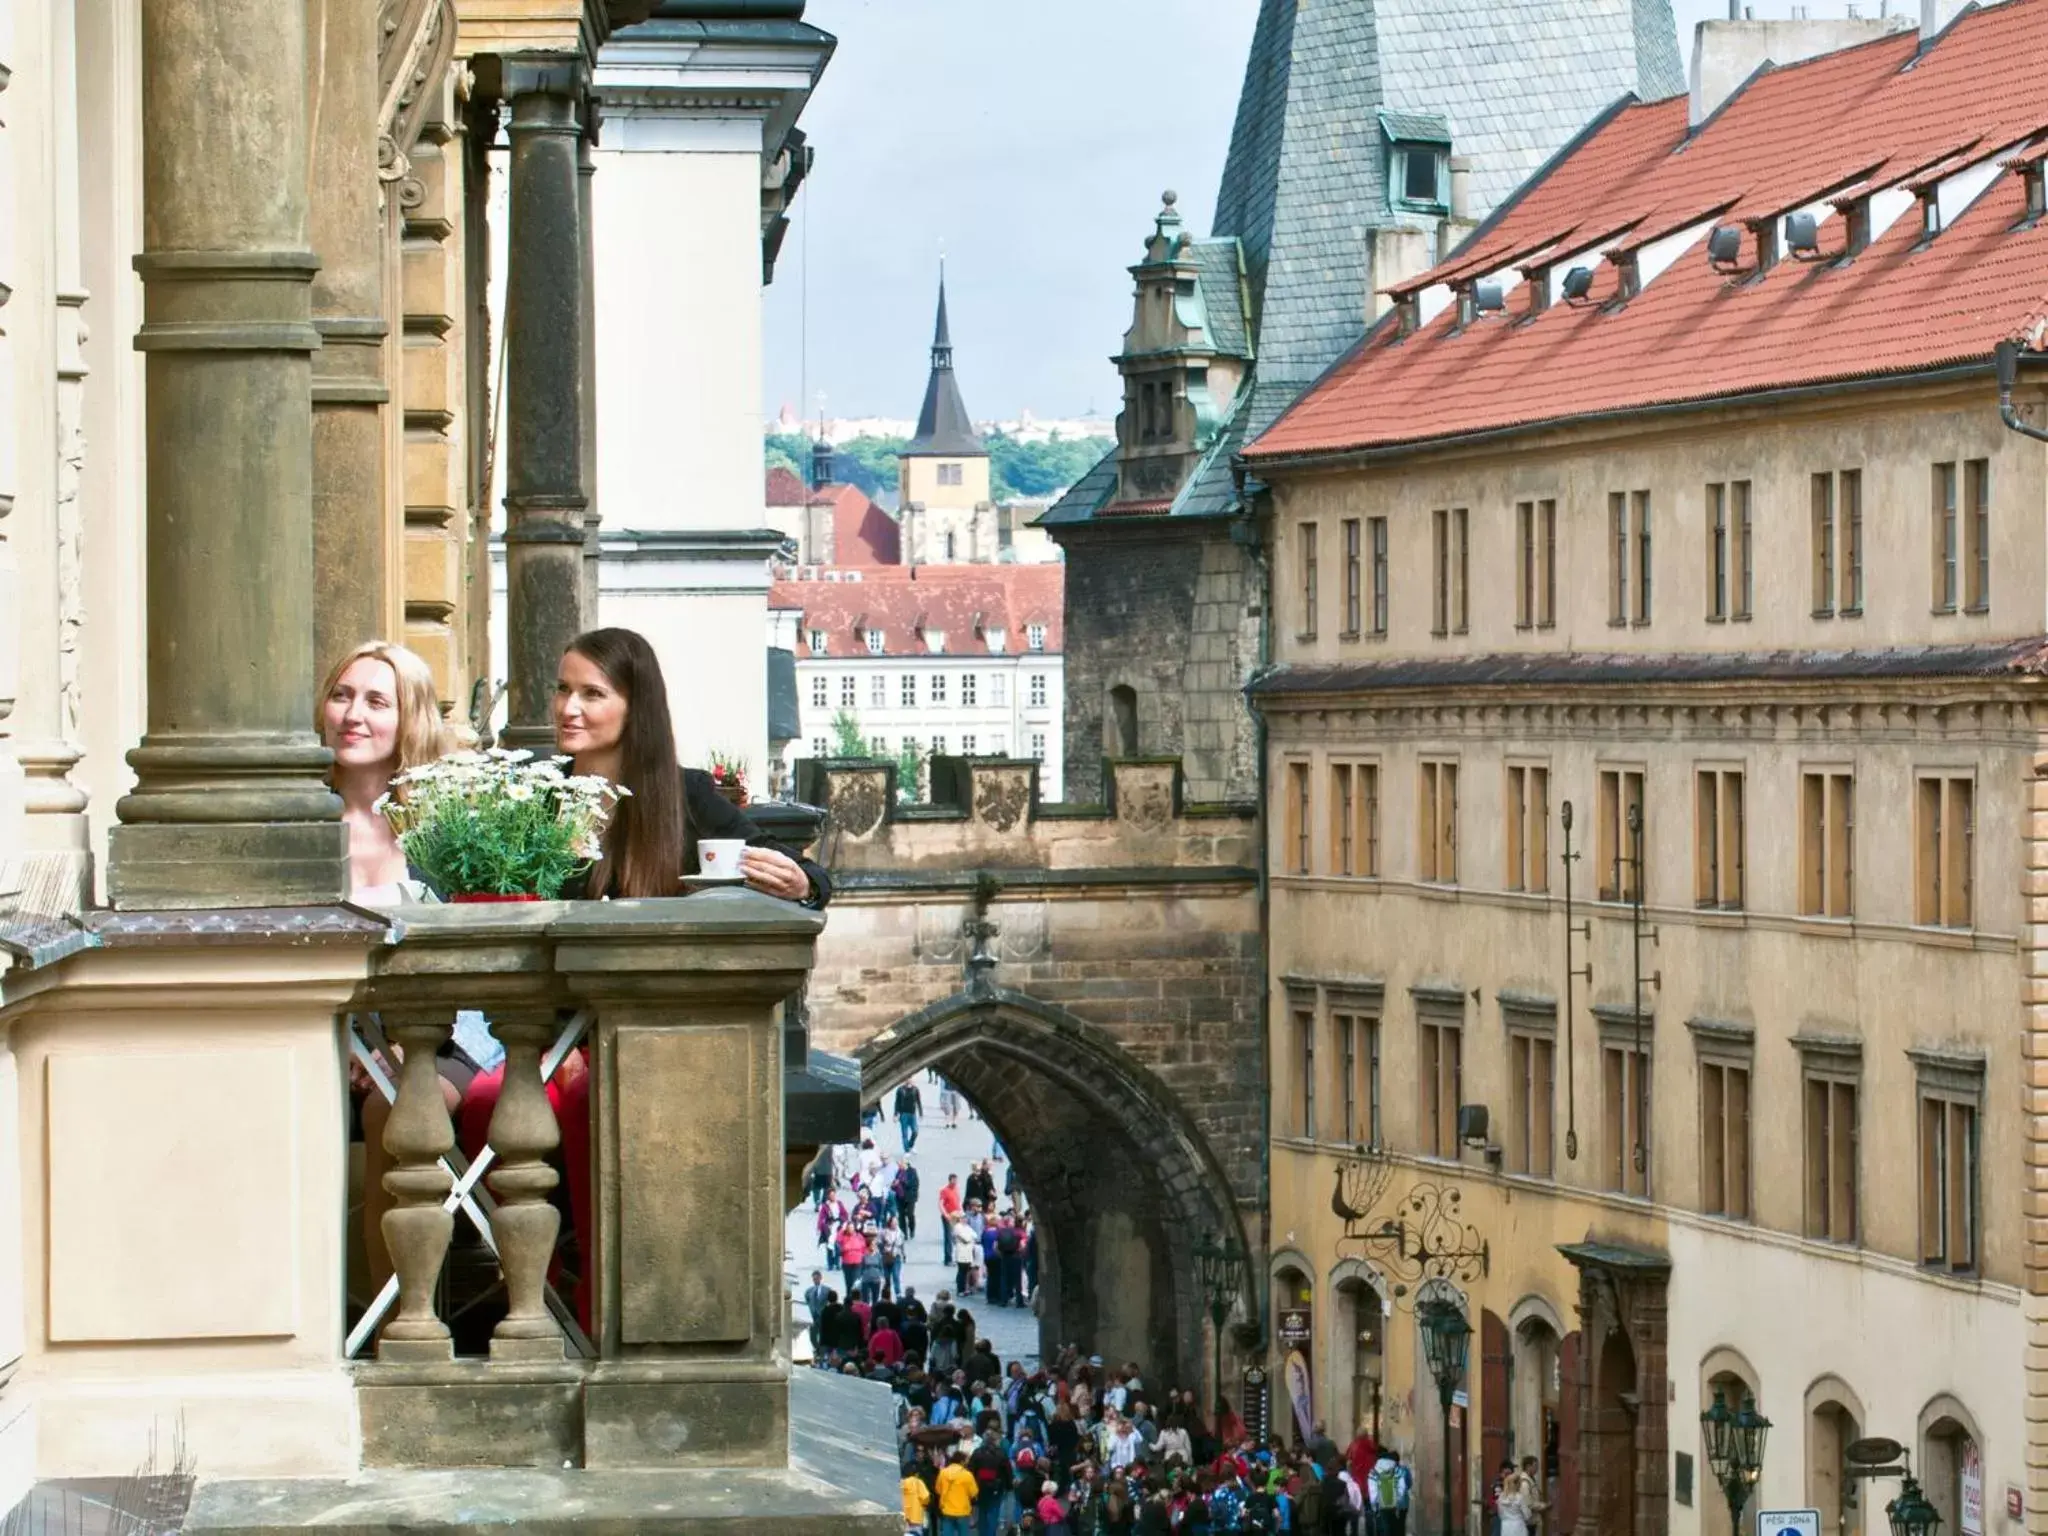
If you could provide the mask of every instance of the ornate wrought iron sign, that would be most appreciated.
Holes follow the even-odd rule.
[[[1388,1276],[1394,1300],[1412,1305],[1416,1288],[1431,1282],[1471,1284],[1489,1273],[1491,1247],[1476,1227],[1462,1217],[1462,1192],[1457,1186],[1419,1180],[1397,1199],[1385,1216],[1374,1216],[1392,1179],[1393,1166],[1381,1150],[1367,1147],[1339,1164],[1331,1208],[1346,1228],[1338,1246],[1355,1245]]]

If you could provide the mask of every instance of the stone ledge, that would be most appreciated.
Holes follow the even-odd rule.
[[[337,1480],[221,1481],[200,1485],[182,1530],[192,1536],[261,1536],[315,1526],[327,1536],[389,1536],[492,1529],[524,1536],[785,1536],[901,1536],[900,1513],[848,1495],[800,1472],[772,1470],[641,1471],[553,1471],[535,1470],[383,1471]]]

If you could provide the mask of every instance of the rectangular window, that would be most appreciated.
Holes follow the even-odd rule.
[[[1834,481],[1833,473],[1818,473],[1810,477],[1811,575],[1811,605],[1814,618],[1834,617],[1836,568]]]
[[[1516,627],[1553,627],[1555,620],[1556,503],[1551,499],[1517,502],[1517,554]]]
[[[1290,873],[1304,875],[1311,872],[1312,803],[1311,798],[1310,765],[1306,762],[1291,762],[1287,764],[1286,783],[1285,828],[1287,868]]]
[[[966,673],[961,676],[960,703],[967,708],[977,706],[978,688],[978,676],[973,673]]]
[[[962,736],[961,751],[962,756],[974,756],[977,752],[977,735],[968,734]]]
[[[840,679],[839,701],[842,708],[852,708],[857,702],[857,678],[852,675],[846,675]]]
[[[1854,867],[1853,862],[1854,780],[1848,772],[1823,770],[1802,772],[1800,818],[1800,913],[1807,915],[1843,918],[1853,916]]]
[[[1632,493],[1636,547],[1635,573],[1636,583],[1633,622],[1639,625],[1648,625],[1652,618],[1652,547],[1650,491],[1640,490]]]
[[[1809,1074],[1805,1080],[1805,1235],[1846,1245],[1858,1241],[1858,1086],[1853,1080]]]
[[[1509,1030],[1510,1083],[1510,1120],[1508,1142],[1505,1152],[1508,1171],[1534,1177],[1551,1177],[1554,1171],[1553,1131],[1555,1046],[1552,1034]]]
[[[1506,843],[1507,847],[1506,889],[1539,893],[1547,891],[1548,767],[1534,765],[1510,764],[1507,769]]]
[[[1042,652],[1046,649],[1047,631],[1045,624],[1033,623],[1026,626],[1027,649],[1034,652]]]
[[[1864,592],[1864,541],[1860,470],[1841,470],[1837,476],[1837,542],[1840,564],[1839,612],[1844,616],[1860,616],[1863,610]]]
[[[943,486],[960,486],[963,482],[963,466],[958,463],[941,463],[938,467],[938,483]]]
[[[999,758],[1007,756],[1007,740],[1006,736],[998,734],[993,739],[990,750],[991,755]]]
[[[1371,634],[1384,638],[1388,631],[1389,593],[1389,559],[1388,520],[1384,516],[1368,519],[1372,567]]]
[[[1696,771],[1696,906],[1736,910],[1744,906],[1745,850],[1744,800],[1744,775],[1741,769],[1703,769]]]
[[[1440,637],[1449,633],[1450,611],[1450,510],[1440,508],[1433,511],[1431,517],[1432,539],[1432,634]]]
[[[865,633],[865,640],[867,652],[872,655],[878,655],[883,654],[885,647],[885,635],[883,631],[869,629]]]
[[[827,654],[828,647],[826,634],[823,630],[811,629],[808,635],[808,642],[810,654],[814,656],[822,656]]]
[[[1711,622],[1722,622],[1728,617],[1730,574],[1730,533],[1727,488],[1722,482],[1705,486],[1705,523],[1706,545],[1704,572],[1706,595],[1706,618]]]
[[[1729,1062],[1704,1060],[1699,1064],[1701,1212],[1746,1220],[1750,1215],[1750,1070]]]
[[[1454,884],[1458,881],[1457,848],[1458,766],[1455,762],[1425,761],[1419,767],[1418,842],[1418,879],[1427,882]]]
[[[1606,1140],[1605,1175],[1608,1190],[1647,1198],[1649,1163],[1647,1052],[1639,1052],[1629,1045],[1610,1042],[1602,1047],[1602,1074]]]
[[[1028,687],[1028,707],[1044,707],[1047,703],[1047,678],[1045,674],[1035,673],[1030,675]]]
[[[989,676],[990,704],[1000,707],[1007,705],[1007,680],[1005,674],[999,672]]]
[[[887,755],[886,738],[877,734],[869,739],[869,750],[871,756],[879,758]]]
[[[1958,599],[1958,503],[1957,465],[1952,461],[1933,465],[1931,536],[1933,581],[1932,606],[1937,613],[1954,613]]]
[[[1453,539],[1452,598],[1451,618],[1453,632],[1467,634],[1469,626],[1469,511],[1463,507],[1452,509],[1451,528]]]
[[[814,708],[829,708],[829,680],[822,675],[811,678],[811,702]]]
[[[1977,1111],[1978,1098],[1931,1090],[1923,1083],[1919,1101],[1920,1254],[1922,1264],[1954,1272],[1969,1272],[1977,1268],[1978,1154]]]
[[[947,738],[943,735],[935,735],[932,739],[931,752],[934,757],[944,756],[948,755]]]
[[[1457,1117],[1462,1091],[1462,1030],[1458,1022],[1446,1016],[1424,1015],[1419,1022],[1420,1061],[1418,1070],[1420,1151],[1423,1155],[1455,1160],[1458,1155]]]
[[[1736,545],[1736,586],[1733,619],[1745,621],[1752,618],[1754,586],[1753,535],[1751,508],[1751,484],[1747,481],[1736,481],[1729,485]]]
[[[1634,901],[1640,886],[1641,862],[1636,835],[1630,828],[1631,811],[1640,827],[1643,810],[1643,774],[1642,770],[1604,769],[1600,773],[1598,822],[1596,828],[1596,859],[1598,878],[1598,899],[1605,901]]]
[[[1350,763],[1335,763],[1331,768],[1330,830],[1331,840],[1331,873],[1343,876],[1353,875],[1356,850],[1354,841],[1356,822],[1354,799],[1354,768]]]
[[[827,757],[829,750],[829,743],[825,737],[815,737],[812,741],[813,756],[819,758]]]
[[[1046,758],[1047,738],[1044,732],[1033,732],[1030,736],[1031,757],[1042,764]]]
[[[1974,781],[1964,776],[1922,775],[1915,782],[1915,923],[1931,927],[1966,928],[1972,927],[1974,830]]]
[[[1534,622],[1536,583],[1536,540],[1537,534],[1534,502],[1522,501],[1516,504],[1516,601],[1515,624],[1518,629],[1531,628]]]
[[[1301,545],[1300,560],[1300,584],[1302,607],[1302,617],[1299,633],[1302,639],[1314,639],[1318,629],[1318,525],[1313,522],[1304,522],[1298,526]]]
[[[935,705],[945,704],[948,699],[948,682],[946,674],[933,674],[929,680],[929,701]]]
[[[1363,603],[1361,527],[1359,519],[1345,519],[1342,524],[1344,547],[1344,616],[1343,637],[1355,639],[1360,635]]]
[[[885,676],[879,673],[871,675],[869,695],[870,705],[877,708],[885,707],[887,693]]]
[[[917,701],[916,679],[914,674],[903,674],[900,678],[900,703],[903,708],[915,708]]]
[[[1351,1145],[1380,1146],[1379,1020],[1370,1014],[1345,1012],[1333,1014],[1341,1076],[1342,1140]]]
[[[1312,1009],[1297,1009],[1294,1014],[1298,1078],[1299,1136],[1313,1141],[1317,1128],[1316,1105],[1316,1053],[1315,1048],[1316,1016]]]
[[[1609,495],[1609,565],[1610,625],[1624,625],[1628,621],[1630,574],[1628,520],[1628,503],[1626,493],[1614,492]]]
[[[1969,612],[1988,612],[1990,599],[1989,496],[1989,459],[1973,459],[1964,464],[1964,485],[1967,515],[1963,530],[1964,562],[1964,601]]]

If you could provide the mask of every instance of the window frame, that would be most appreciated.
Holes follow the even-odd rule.
[[[1382,1059],[1383,993],[1377,988],[1354,985],[1328,985],[1324,990],[1324,1002],[1331,1021],[1334,1062],[1339,1080],[1344,1144],[1376,1148],[1385,1146],[1381,1073]]]
[[[1627,808],[1632,802],[1640,811],[1643,846],[1647,849],[1647,767],[1643,762],[1601,762],[1596,765],[1595,877],[1597,902],[1631,904],[1644,875],[1628,849]]]
[[[1931,608],[1935,615],[1953,615],[1957,610],[1961,593],[1959,568],[1961,471],[1959,461],[1938,461],[1932,467],[1931,528],[1932,585]]]
[[[1724,623],[1729,618],[1731,577],[1731,545],[1727,486],[1724,481],[1706,484],[1704,502],[1706,549],[1704,576],[1707,600],[1705,616],[1708,623]]]
[[[1314,873],[1314,831],[1313,760],[1306,756],[1291,756],[1283,759],[1282,786],[1283,797],[1282,836],[1283,870],[1289,875],[1306,876]]]
[[[1387,638],[1389,614],[1390,552],[1388,517],[1383,516],[1367,518],[1367,530],[1372,562],[1372,602],[1370,635],[1376,639]]]
[[[1459,758],[1454,755],[1426,754],[1418,759],[1417,839],[1417,883],[1450,886],[1458,885]]]
[[[1506,1043],[1509,1108],[1507,1132],[1502,1154],[1504,1172],[1519,1177],[1548,1180],[1556,1178],[1557,1003],[1555,999],[1497,993]]]
[[[1907,1054],[1916,1067],[1915,1103],[1918,1240],[1917,1262],[1935,1273],[1963,1276],[1981,1273],[1983,1236],[1983,1113],[1986,1100],[1987,1064],[1984,1054],[1911,1047]],[[1939,1144],[1930,1145],[1930,1110],[1939,1121]],[[1961,1131],[1961,1167],[1957,1166],[1955,1140]],[[1966,1250],[1959,1262],[1955,1250],[1960,1244]]]
[[[1974,860],[1977,840],[1978,812],[1975,768],[1916,767],[1913,774],[1914,927],[1965,933],[1976,929]]]
[[[1834,763],[1801,763],[1799,771],[1798,910],[1802,918],[1845,922],[1855,917],[1855,815],[1856,783],[1853,765]]]
[[[1340,523],[1344,552],[1344,624],[1339,636],[1343,640],[1356,642],[1360,637],[1363,618],[1362,535],[1361,518],[1347,518]]]
[[[1655,1124],[1654,1011],[1644,1008],[1639,1029],[1635,1012],[1629,1005],[1595,1004],[1591,1007],[1597,1024],[1602,1139],[1601,1188],[1625,1198],[1652,1199],[1656,1189]],[[1643,1167],[1635,1167],[1634,1151],[1641,1145]]]
[[[1532,895],[1548,895],[1548,822],[1550,803],[1548,759],[1512,757],[1504,763],[1503,801],[1506,852],[1505,889]]]
[[[1861,1175],[1863,1047],[1859,1039],[1820,1035],[1796,1035],[1791,1042],[1800,1054],[1802,1211],[1801,1232],[1807,1239],[1844,1247],[1859,1247],[1863,1241]],[[1843,1127],[1841,1111],[1846,1103],[1851,1123]],[[1841,1174],[1846,1152],[1847,1175]],[[1823,1118],[1816,1123],[1816,1108]]]
[[[1694,770],[1695,908],[1734,912],[1744,910],[1746,898],[1746,784],[1743,764],[1697,763]]]
[[[1300,545],[1298,573],[1300,598],[1303,610],[1296,637],[1303,641],[1313,641],[1318,637],[1319,581],[1319,522],[1306,520],[1297,524],[1297,535]]]
[[[1970,614],[1986,614],[1990,611],[1991,569],[1990,532],[1990,459],[1974,458],[1962,462],[1962,506],[1958,509],[1962,522],[1961,549],[1963,566],[1962,589],[1963,611]]]
[[[1420,986],[1409,988],[1415,1014],[1417,1050],[1415,1076],[1418,1115],[1415,1140],[1419,1156],[1446,1161],[1459,1161],[1458,1112],[1463,1102],[1465,992],[1447,987]]]
[[[1730,617],[1734,622],[1746,622],[1753,619],[1754,579],[1753,506],[1752,481],[1746,479],[1727,482],[1738,548],[1736,602]]]
[[[1731,1221],[1755,1221],[1754,1096],[1755,1029],[1750,1025],[1699,1018],[1686,1021],[1695,1045],[1699,1139],[1695,1159],[1699,1174],[1696,1206],[1701,1214]],[[1732,1119],[1730,1088],[1733,1074],[1739,1074],[1742,1107],[1739,1130]]]

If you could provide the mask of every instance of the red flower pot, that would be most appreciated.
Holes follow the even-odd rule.
[[[542,899],[538,894],[463,893],[453,895],[448,898],[449,902],[458,904],[471,903],[537,902]]]

